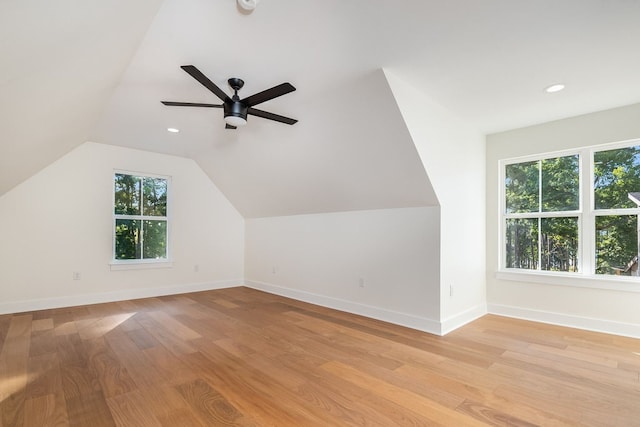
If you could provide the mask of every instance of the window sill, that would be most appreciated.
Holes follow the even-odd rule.
[[[112,260],[109,264],[111,271],[133,270],[148,269],[158,269],[173,268],[173,262],[169,260],[134,260],[128,261]]]
[[[519,271],[507,270],[496,271],[495,277],[501,280],[505,280],[563,286],[578,287],[621,291],[630,292],[640,292],[640,277],[618,276],[582,275],[574,273],[542,272]]]

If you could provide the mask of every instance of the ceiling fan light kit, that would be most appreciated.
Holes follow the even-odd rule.
[[[246,119],[241,116],[232,115],[228,115],[224,117],[225,122],[230,126],[236,127],[245,126],[247,122]]]
[[[163,105],[172,106],[203,107],[212,108],[222,108],[224,113],[224,120],[226,124],[225,129],[235,129],[240,126],[244,126],[247,122],[247,116],[251,115],[291,125],[295,124],[298,120],[253,108],[254,106],[296,90],[294,86],[287,82],[242,99],[239,98],[238,92],[244,85],[244,80],[237,78],[232,78],[228,79],[229,86],[235,91],[231,98],[221,89],[209,79],[193,65],[185,65],[180,67],[224,102],[220,104],[193,103],[185,102],[161,101]]]
[[[237,0],[238,5],[243,9],[249,11],[251,11],[255,9],[260,0]]]

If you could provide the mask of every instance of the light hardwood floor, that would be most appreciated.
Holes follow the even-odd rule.
[[[444,337],[436,336],[244,288],[222,290],[0,316],[0,426],[164,426],[171,427],[232,425],[249,426],[319,426],[368,425],[374,426],[429,425],[458,426],[476,425],[543,426],[570,425],[613,426],[640,426],[640,340],[564,328],[488,315]]]

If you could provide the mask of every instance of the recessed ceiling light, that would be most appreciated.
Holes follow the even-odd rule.
[[[170,127],[166,129],[168,130],[166,131],[173,133],[178,133],[179,131],[179,129]]]
[[[566,85],[562,84],[555,84],[546,88],[545,91],[548,93],[553,93],[558,92],[564,89]]]

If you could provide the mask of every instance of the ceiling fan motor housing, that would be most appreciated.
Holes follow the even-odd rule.
[[[233,100],[230,102],[226,102],[223,104],[224,114],[225,118],[230,116],[233,117],[237,117],[246,120],[248,111],[248,107],[238,100]]]

